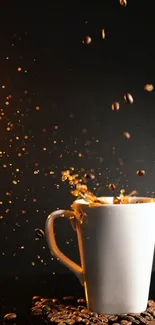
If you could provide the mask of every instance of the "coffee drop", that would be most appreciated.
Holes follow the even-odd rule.
[[[108,186],[109,190],[114,191],[116,188],[117,187],[113,184],[109,184]]]
[[[112,105],[112,110],[114,111],[118,111],[120,107],[119,103],[118,102],[114,102]]]
[[[131,137],[130,133],[128,132],[123,132],[123,134],[122,134],[126,139],[130,139]]]
[[[36,227],[35,232],[36,239],[40,239],[44,238],[45,235],[43,230],[39,228],[37,228]]]
[[[124,100],[129,104],[133,104],[133,98],[131,94],[128,93],[124,95]]]
[[[144,176],[145,174],[145,170],[138,170],[136,173],[137,176]]]
[[[87,44],[87,45],[91,43],[91,41],[92,41],[90,36],[86,36],[82,41],[82,43]]]
[[[114,197],[113,200],[113,204],[121,204],[122,203],[120,199],[116,197]]]
[[[152,84],[147,84],[144,86],[144,90],[149,92],[153,91],[154,87]]]
[[[120,0],[120,5],[122,5],[124,7],[128,6],[127,5],[127,0]]]

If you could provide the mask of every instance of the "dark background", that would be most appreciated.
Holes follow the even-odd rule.
[[[25,275],[37,277],[39,275],[55,277],[59,274],[69,273],[69,271],[51,256],[48,250],[45,239],[36,240],[35,228],[44,229],[45,221],[49,213],[59,208],[69,208],[73,200],[68,184],[61,182],[61,171],[73,167],[77,173],[82,167],[87,171],[94,170],[95,180],[89,183],[97,195],[112,195],[107,188],[108,183],[117,183],[117,195],[123,186],[128,193],[136,188],[139,195],[154,196],[155,186],[155,112],[155,92],[144,92],[144,85],[148,83],[155,84],[155,49],[154,44],[155,36],[154,1],[129,1],[126,9],[120,5],[118,0],[104,1],[50,1],[42,3],[6,3],[0,4],[0,152],[0,276],[10,276],[18,280]],[[79,261],[76,235],[67,221],[59,220],[56,224],[56,237],[63,252],[76,261]],[[128,92],[132,94],[134,101],[133,105],[126,104],[122,97]],[[111,106],[113,101],[120,101],[120,110],[113,113]],[[81,43],[86,34],[92,37],[92,42],[88,45]],[[144,169],[146,173],[144,177],[136,177],[136,171],[140,169]],[[131,139],[127,140],[121,135],[125,130],[131,133]],[[106,40],[101,39],[101,28],[105,28]]]

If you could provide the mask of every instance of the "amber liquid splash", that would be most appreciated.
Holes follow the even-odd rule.
[[[84,179],[85,178],[80,178],[78,174],[71,174],[72,171],[68,170],[64,171],[62,171],[62,181],[68,181],[70,186],[74,186],[74,190],[71,190],[71,194],[77,198],[78,199],[84,199],[89,205],[90,206],[96,206],[100,205],[109,204],[106,200],[106,199],[99,198],[89,191],[87,185],[83,184],[82,183]],[[122,189],[119,196],[113,198],[113,204],[129,204],[130,202],[130,197],[137,194],[137,193],[135,190],[130,193],[129,195],[125,195],[125,191],[126,190]]]

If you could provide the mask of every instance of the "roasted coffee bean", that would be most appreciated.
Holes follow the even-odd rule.
[[[95,179],[95,176],[91,173],[86,173],[84,176],[85,179],[92,179],[90,180]]]
[[[44,231],[42,229],[38,228],[36,228],[35,231],[35,235],[36,239],[41,239],[45,237]]]
[[[154,325],[155,324],[155,320],[153,320],[147,323],[150,325]]]
[[[90,317],[88,313],[79,313],[78,317],[79,316],[83,318],[87,318],[88,319]]]
[[[99,321],[98,317],[90,317],[89,320],[94,323],[98,322]]]
[[[124,320],[120,320],[120,324],[123,325],[132,325],[132,322],[128,321],[123,319]]]
[[[131,104],[133,104],[133,100],[134,102],[132,95],[128,93],[124,95],[124,101],[125,99],[126,103]]]
[[[101,38],[104,39],[106,38],[105,30],[103,29],[101,29]]]
[[[77,311],[77,308],[73,306],[72,305],[70,309],[73,311]],[[83,309],[83,306],[82,307]]]
[[[54,298],[52,298],[52,302],[54,303],[58,303],[59,302],[58,299]]]
[[[90,312],[90,316],[94,317],[98,317],[98,313],[94,312]]]
[[[108,188],[110,191],[114,191],[116,188],[115,184],[110,184],[109,183]]]
[[[51,312],[47,314],[47,319],[51,319],[53,317],[53,313]]]
[[[154,312],[155,312],[155,306],[152,306],[148,308],[147,311],[148,312],[151,314]]]
[[[112,107],[111,107],[113,111],[118,111],[120,107],[120,106],[119,102],[113,102]]]
[[[87,318],[83,318],[82,321],[82,323],[87,323],[88,321],[88,319]]]
[[[88,314],[89,310],[86,308],[85,308],[81,310],[81,314],[82,313]]]
[[[137,176],[144,176],[145,174],[145,170],[137,170],[136,173]]]
[[[45,312],[50,312],[51,311],[51,307],[47,305],[43,305],[42,307],[42,311]]]
[[[135,319],[139,320],[141,324],[146,324],[147,322],[147,320],[143,317],[142,316],[137,314],[138,315],[133,316],[135,317]]]
[[[36,301],[34,304],[34,306],[39,308],[40,307],[41,309],[42,305],[42,302],[40,301]]]
[[[78,300],[77,298],[77,303],[84,303],[84,305],[86,301],[84,300],[86,299],[80,298]],[[81,307],[82,307],[82,306],[81,305]]]
[[[74,296],[66,296],[62,298],[64,299],[62,300],[74,300],[75,299]]]
[[[72,318],[70,319],[65,320],[65,323],[69,325],[71,325],[75,324],[75,320],[73,320]]]
[[[113,200],[113,204],[122,204],[120,199],[116,197],[114,197]]]
[[[40,303],[41,297],[39,296],[33,296],[32,299],[32,303],[34,303],[34,304],[39,301]]]
[[[152,84],[147,84],[144,86],[144,90],[148,91],[149,92],[153,91],[154,87]]]
[[[75,311],[74,310],[73,315],[79,315],[81,313],[79,311]]]
[[[69,306],[65,306],[66,311],[67,310],[70,310],[72,306],[68,305]]]
[[[32,314],[33,315],[37,316],[38,315],[39,316],[43,314],[41,313],[43,313],[41,308],[35,307],[34,306],[31,310]]]
[[[128,6],[127,5],[127,0],[120,0],[120,5],[122,5],[124,7]]]
[[[76,323],[80,323],[82,321],[82,317],[78,316],[74,316],[73,319]]]
[[[132,321],[132,322],[136,320],[135,319],[133,316],[126,314],[120,314],[122,315],[118,315],[120,319],[121,318],[125,320]]]
[[[84,306],[82,305],[78,305],[77,309],[80,310],[84,309]]]
[[[140,313],[128,313],[128,315],[134,317],[138,315],[140,316]]]
[[[17,318],[17,314],[13,313],[9,313],[5,315],[3,319],[4,322],[9,322],[13,321]]]
[[[130,139],[131,137],[130,133],[128,132],[123,132],[122,134],[126,139]]]
[[[115,316],[113,315],[102,315],[97,318],[103,322],[107,323],[108,322],[108,318],[111,316]]]
[[[94,325],[94,323],[89,320],[86,322],[86,325]]]
[[[66,325],[65,322],[61,321],[60,323],[59,321],[59,325]]]
[[[83,44],[89,45],[90,44],[92,40],[90,36],[86,36],[82,41]]]
[[[62,318],[55,317],[54,320],[55,323],[59,323],[62,322]]]
[[[150,321],[153,320],[153,317],[150,313],[146,312],[142,312],[141,315],[146,318],[146,319]]]
[[[113,323],[113,325],[120,325],[120,323],[116,322],[118,323]]]
[[[118,320],[118,316],[116,315],[112,315],[108,317],[108,320],[111,322],[116,322]]]
[[[148,302],[147,306],[150,307],[151,307],[155,306],[155,301],[153,300],[148,300]]]
[[[53,299],[44,299],[43,302],[44,305],[49,305],[47,306],[53,307],[54,305],[53,301],[51,300]]]
[[[66,314],[66,310],[64,309],[65,310],[58,311],[57,315],[60,316],[62,316]]]

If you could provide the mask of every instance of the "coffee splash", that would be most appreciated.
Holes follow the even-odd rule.
[[[68,181],[71,188],[73,188],[70,193],[78,199],[84,199],[89,205],[90,206],[97,206],[106,204],[110,204],[107,202],[105,198],[99,198],[96,196],[91,192],[89,190],[86,184],[82,184],[84,183],[86,179],[86,175],[88,179],[88,174],[86,174],[82,177],[81,177],[77,174],[73,174],[74,169],[69,170],[63,171],[60,173],[62,174],[62,178],[61,178],[63,182]],[[125,190],[121,188],[119,196],[114,196],[113,200],[113,204],[129,204],[130,202],[130,196],[134,196],[138,193],[134,190],[128,195],[125,194]],[[108,188],[112,191],[117,187],[113,184],[109,184]],[[91,179],[96,178],[91,176]]]

